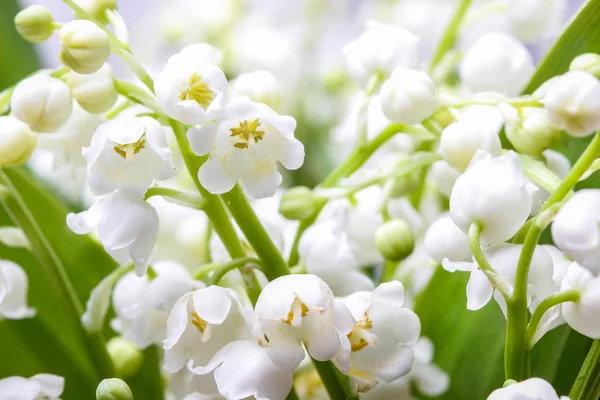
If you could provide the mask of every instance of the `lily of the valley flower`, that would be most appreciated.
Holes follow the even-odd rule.
[[[193,280],[187,270],[178,263],[170,261],[153,262],[152,269],[158,275],[152,279],[147,275],[140,277],[132,273],[128,273],[117,282],[112,293],[112,303],[117,317],[111,321],[111,327],[142,350],[152,344],[161,344],[166,335],[167,319],[169,311],[180,297],[199,285],[199,282]]]
[[[88,176],[90,189],[93,195],[103,195],[119,190],[134,194],[141,197],[152,183],[154,179],[161,180],[168,179],[175,173],[171,160],[171,153],[167,145],[164,128],[155,119],[148,117],[140,117],[126,116],[107,121],[99,126],[93,136],[89,147],[84,148],[82,152],[88,166]]]
[[[197,46],[186,48],[181,52],[170,57],[167,63],[155,82],[155,88],[158,101],[168,116],[189,125],[206,123],[216,118],[224,105],[228,83],[224,74],[217,66],[206,60],[206,49]]]
[[[270,72],[266,70],[257,71],[241,74],[237,78],[231,82],[230,91],[233,96],[246,96],[254,102],[263,103],[275,110],[279,110],[281,104],[282,90],[281,86],[274,75]]]
[[[306,274],[307,275],[287,275],[271,281],[262,291],[255,306],[255,319],[254,326],[255,334],[261,346],[268,348],[268,355],[273,363],[288,372],[294,371],[305,357],[303,342],[312,357],[320,361],[330,360],[337,355],[341,348],[343,336],[350,332],[352,325],[352,319],[347,309],[342,305],[335,302],[331,289],[318,276]]]
[[[359,392],[367,391],[373,387],[381,380],[391,382],[408,373],[413,365],[413,351],[410,346],[418,340],[421,328],[419,319],[415,313],[408,309],[402,307],[404,302],[404,288],[400,282],[395,281],[380,285],[372,292],[358,292],[342,300],[347,307],[356,321],[353,328],[347,336],[349,346],[344,348],[344,353],[336,359],[339,366],[357,382]]]
[[[198,155],[210,154],[208,161],[197,171],[200,182],[210,193],[218,194],[229,192],[239,180],[252,198],[259,198],[273,196],[282,180],[276,164],[281,163],[286,169],[293,170],[300,167],[304,160],[304,145],[293,137],[296,123],[293,117],[281,116],[264,104],[254,103],[243,95],[230,102],[220,121],[199,127],[189,128],[187,135],[193,150]]]
[[[96,229],[99,237],[106,250],[121,264],[131,260],[135,263],[137,276],[142,276],[146,272],[152,250],[157,236],[159,220],[156,210],[145,201],[129,194],[118,191],[103,197],[87,210],[77,214],[71,213],[67,215],[67,224],[72,231],[78,234],[87,234]]]
[[[562,304],[562,312],[565,320],[573,329],[586,336],[596,339],[600,338],[600,277],[594,277],[590,271],[576,263],[572,263],[568,268],[562,284],[561,291],[572,290],[577,290],[580,294],[579,300],[575,302],[566,302]]]
[[[450,216],[446,214],[438,218],[428,229],[424,237],[424,247],[427,253],[436,261],[442,264],[445,269],[453,273],[456,269],[470,270],[470,267],[464,268],[472,259],[472,254],[467,236],[455,225]]]
[[[64,389],[64,378],[59,376],[48,374],[38,374],[29,378],[25,378],[17,376],[13,376],[6,378],[0,380],[0,398],[5,399],[30,400],[58,400]]]
[[[27,302],[28,280],[27,276],[22,268],[18,265],[11,261],[3,260],[0,263],[0,320],[4,318],[11,319],[19,319],[28,318],[34,316],[37,311],[33,308],[28,307]]]
[[[531,378],[521,382],[512,384],[496,390],[490,394],[487,400],[510,400],[531,399],[554,400],[570,400],[564,396],[559,397],[550,383],[540,378]]]

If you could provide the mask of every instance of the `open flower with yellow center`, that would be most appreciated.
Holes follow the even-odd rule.
[[[294,131],[297,125],[293,117],[281,116],[264,104],[253,102],[244,95],[232,100],[222,114],[221,120],[202,126],[189,128],[187,135],[193,150],[198,155],[210,154],[208,161],[199,169],[198,176],[201,183],[210,193],[218,194],[229,192],[239,180],[251,197],[260,198],[273,196],[282,180],[276,164],[280,163],[288,170],[298,169],[304,162],[304,147],[301,142],[294,138]]]
[[[116,190],[124,191],[138,196],[142,196],[154,180],[164,180],[173,176],[175,172],[171,159],[171,153],[166,141],[164,128],[155,120],[149,117],[141,117],[125,116],[105,122],[98,127],[93,136],[89,147],[84,148],[82,152],[87,164],[90,189],[93,195],[102,195],[110,193]]]
[[[404,295],[404,289],[400,282],[396,281],[382,284],[372,292],[356,292],[343,300],[344,305],[349,309],[356,322],[354,326],[347,335],[348,345],[343,346],[346,352],[337,357],[335,361],[344,372],[353,378],[361,392],[367,391],[382,381],[391,382],[406,374],[411,370],[413,363],[413,351],[411,347],[419,338],[420,332],[420,322],[418,316],[412,311],[403,307]]]
[[[206,123],[216,118],[224,105],[228,84],[224,72],[205,58],[214,58],[209,56],[197,46],[187,48],[183,51],[169,58],[168,62],[155,82],[155,89],[158,100],[167,115],[172,118],[189,125]]]
[[[305,357],[303,343],[312,357],[320,361],[330,360],[340,352],[342,344],[354,323],[349,311],[340,303],[336,302],[330,289],[321,279],[314,275],[287,275],[271,281],[262,291],[255,306],[255,318],[254,327],[256,336],[261,346],[268,348],[268,355],[272,362],[283,370],[293,372]]]
[[[230,289],[217,286],[209,286],[184,295],[175,304],[168,315],[166,337],[162,345],[165,350],[164,369],[170,373],[176,373],[187,365],[189,369],[206,367],[213,357],[226,345],[237,340],[252,339],[251,330],[251,311],[245,308],[236,292]],[[204,380],[203,384],[198,386],[203,388],[202,394],[210,395],[218,392],[212,375],[206,375],[199,373],[195,380]]]

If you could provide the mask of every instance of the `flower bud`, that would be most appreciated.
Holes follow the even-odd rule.
[[[282,197],[279,209],[280,214],[286,218],[292,220],[301,220],[309,217],[315,210],[315,198],[311,190],[306,187],[295,187],[288,190]]]
[[[449,198],[456,181],[460,175],[460,173],[451,167],[444,161],[440,160],[431,165],[427,178],[438,190],[444,196]]]
[[[141,350],[130,341],[120,336],[116,336],[108,341],[106,345],[109,354],[115,366],[118,375],[126,378],[135,374],[141,365],[143,360],[143,355]]]
[[[280,109],[281,103],[282,89],[274,75],[271,72],[264,70],[241,74],[230,83],[230,90],[233,95],[241,95],[249,97],[254,102],[263,103],[276,110]]]
[[[35,149],[37,144],[37,135],[31,131],[28,125],[13,117],[3,115],[0,119],[0,168],[9,167],[19,165],[27,161]]]
[[[111,378],[109,379],[105,379],[101,381],[97,388],[96,393],[96,400],[133,400],[133,395],[129,387],[123,380],[116,378]]]
[[[77,5],[83,9],[86,13],[90,15],[95,19],[104,24],[110,23],[109,22],[106,16],[106,10],[117,10],[117,0],[76,0]]]
[[[419,123],[432,114],[436,107],[436,88],[434,83],[429,76],[422,72],[406,68],[400,67],[394,70],[390,78],[382,85],[381,92],[381,102],[384,115],[393,122],[411,124]]]
[[[600,55],[593,53],[588,53],[577,56],[570,64],[569,71],[583,71],[588,73],[600,79]]]
[[[68,74],[66,82],[73,96],[84,110],[93,114],[98,114],[106,112],[114,105],[118,97],[118,92],[115,86],[111,67],[106,63],[102,68],[91,74],[82,75],[72,71]]]
[[[33,131],[40,132],[53,132],[60,128],[68,119],[72,110],[72,100],[71,95],[67,86],[63,81],[53,78],[46,74],[41,73],[25,79],[16,85],[11,100],[11,108],[13,115],[30,126]]]
[[[414,237],[410,227],[404,220],[399,219],[395,219],[388,222],[378,228],[375,234],[375,242],[379,251],[386,260],[393,261],[401,261],[413,252],[414,246]]]
[[[81,74],[90,74],[99,70],[107,60],[110,54],[110,40],[108,34],[94,23],[86,20],[75,20],[63,26],[60,31],[60,39],[61,45],[60,60],[64,65]]]
[[[54,19],[51,13],[46,7],[39,5],[33,5],[19,12],[15,17],[14,22],[18,33],[26,40],[33,43],[42,43],[51,37],[54,31]]]
[[[548,113],[545,109],[532,107],[527,107],[518,109],[504,103],[500,108],[504,116],[505,122],[505,133],[508,139],[518,152],[534,156],[541,154],[546,149],[551,146],[552,142],[559,136],[560,132],[552,126],[548,117]]]

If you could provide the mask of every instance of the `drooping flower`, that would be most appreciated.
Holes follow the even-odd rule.
[[[384,115],[390,120],[397,123],[416,124],[421,122],[435,112],[436,104],[436,88],[434,83],[428,75],[422,72],[407,68],[399,67],[394,70],[388,80],[384,82],[381,88],[381,104]]]
[[[446,214],[439,217],[434,223],[430,225],[424,236],[424,247],[428,254],[448,271],[453,272],[458,269],[461,270],[470,270],[469,265],[472,259],[472,255],[469,243],[468,238],[454,223],[449,215]]]
[[[48,374],[38,374],[29,378],[25,378],[17,376],[8,377],[0,380],[0,398],[5,399],[32,400],[58,400],[64,389],[65,379],[59,376]]]
[[[488,396],[487,400],[508,400],[531,399],[556,400],[568,400],[566,396],[559,397],[550,383],[540,378],[531,378],[521,382],[512,384],[494,391]]]
[[[222,117],[221,121],[189,129],[187,135],[194,152],[198,155],[209,154],[209,160],[197,171],[200,182],[210,193],[219,194],[230,191],[239,180],[252,198],[270,197],[274,195],[282,179],[277,167],[278,163],[291,170],[299,168],[304,160],[304,147],[294,136],[296,122],[292,117],[279,115],[264,104],[254,103],[242,95],[230,102]]]
[[[4,318],[11,319],[20,319],[34,317],[36,310],[27,306],[28,279],[27,276],[22,268],[14,262],[6,260],[0,260],[0,320]]]
[[[573,329],[586,336],[596,339],[600,338],[600,297],[600,277],[594,277],[590,271],[575,262],[571,264],[568,268],[562,284],[561,291],[571,290],[575,290],[579,292],[580,296],[579,301],[562,303],[562,313],[566,321]]]

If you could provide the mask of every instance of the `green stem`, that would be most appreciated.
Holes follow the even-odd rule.
[[[128,100],[125,100],[115,107],[108,111],[104,116],[108,119],[112,119],[116,117],[122,112],[132,106],[132,101]]]
[[[162,187],[151,187],[145,192],[144,201],[154,196],[160,196],[168,198],[172,202],[186,207],[195,209],[202,210],[205,204],[205,200],[200,196],[189,193],[183,192],[175,189]]]
[[[256,268],[260,269],[262,265],[261,261],[255,258],[249,257],[246,257],[238,259],[232,260],[219,268],[215,270],[214,274],[211,276],[207,286],[213,285],[217,285],[223,277],[227,273],[235,269],[244,267],[249,268]]]
[[[348,377],[341,374],[331,362],[326,362],[318,361],[312,358],[311,358],[315,369],[325,385],[326,390],[331,400],[358,400],[358,395],[350,388],[353,386]],[[347,384],[342,384],[340,378],[345,379]]]
[[[532,340],[538,328],[540,322],[544,314],[551,308],[559,304],[566,302],[577,302],[580,298],[580,292],[576,290],[567,290],[569,291],[560,292],[545,298],[536,308],[531,318],[527,328],[527,342],[529,347],[532,348]]]
[[[160,105],[153,94],[132,82],[116,80],[114,82],[118,93],[134,102],[138,103],[148,108],[159,115],[163,116],[164,113]]]
[[[597,400],[600,396],[600,340],[594,340],[572,388],[569,394],[569,398],[572,400]]]
[[[429,69],[429,74],[432,75],[435,68],[440,62],[448,51],[454,46],[458,36],[460,28],[472,0],[461,0],[457,7],[455,12],[445,31],[443,36],[433,56]]]
[[[45,270],[49,280],[56,290],[57,295],[69,316],[75,329],[85,345],[100,377],[106,378],[114,376],[114,367],[105,347],[102,337],[98,334],[88,335],[83,326],[80,319],[84,312],[84,308],[66,272],[64,266],[24,201],[12,183],[11,179],[4,171],[0,170],[0,182],[9,192],[1,198],[1,202],[11,219],[26,235],[36,256]]]

